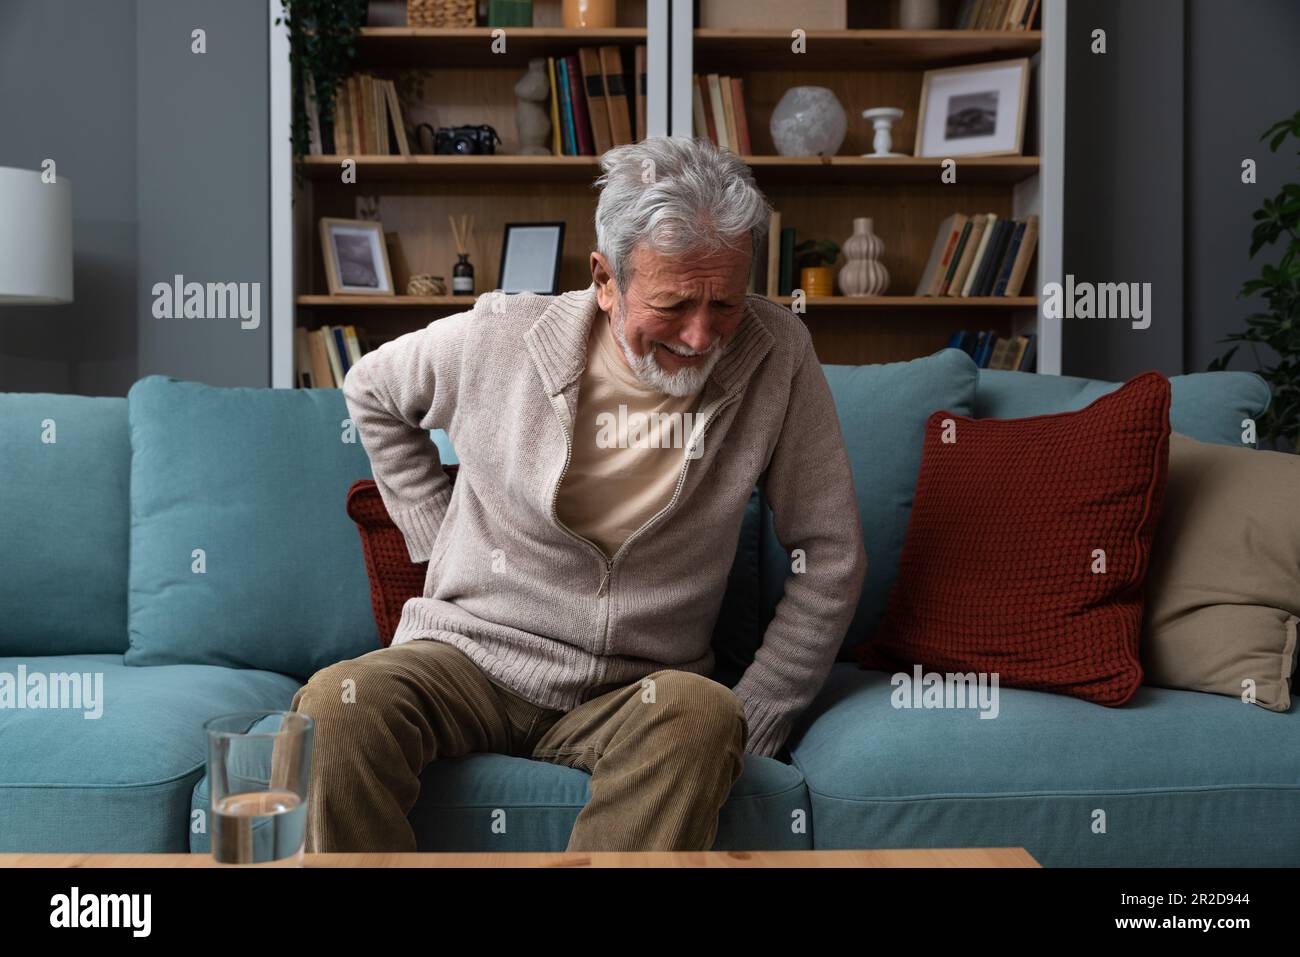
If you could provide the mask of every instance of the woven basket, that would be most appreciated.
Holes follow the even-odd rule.
[[[407,25],[413,27],[426,27],[445,28],[474,27],[476,23],[476,0],[407,0]]]

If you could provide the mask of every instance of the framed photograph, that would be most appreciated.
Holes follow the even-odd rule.
[[[529,292],[548,295],[559,295],[559,277],[565,226],[563,222],[505,223],[498,286],[504,293]]]
[[[1029,59],[1022,58],[1002,61],[926,71],[923,80],[914,153],[916,157],[941,157],[1019,155],[1022,151],[1029,76]]]
[[[394,285],[381,224],[375,221],[322,218],[320,222],[321,239],[330,295],[395,295]]]

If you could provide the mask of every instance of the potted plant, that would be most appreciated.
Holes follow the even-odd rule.
[[[1281,258],[1274,264],[1264,263],[1259,276],[1244,283],[1238,297],[1260,294],[1267,305],[1267,311],[1253,313],[1246,318],[1246,331],[1231,334],[1221,341],[1250,342],[1261,376],[1270,384],[1272,403],[1257,424],[1260,447],[1277,448],[1279,438],[1289,441],[1293,451],[1300,451],[1300,182],[1284,184],[1279,193],[1255,211],[1250,256],[1254,257],[1264,247],[1281,243]],[[1269,149],[1275,153],[1287,137],[1300,138],[1300,115],[1299,111],[1294,115],[1273,125],[1260,138],[1269,140]],[[1256,348],[1257,344],[1267,345],[1276,353],[1277,363],[1265,366]],[[1225,369],[1239,346],[1233,346],[1228,352],[1210,363],[1210,370]]]
[[[799,286],[807,296],[830,296],[834,294],[834,277],[833,266],[840,254],[839,244],[827,239],[815,240],[809,239],[794,246],[795,267],[799,270],[800,280]]]
[[[291,137],[297,172],[301,176],[301,160],[310,150],[309,97],[316,105],[321,131],[332,129],[337,92],[341,83],[352,73],[356,55],[356,40],[367,16],[368,0],[281,0],[283,13],[275,22],[288,24],[290,38],[290,65],[292,84],[293,110]]]

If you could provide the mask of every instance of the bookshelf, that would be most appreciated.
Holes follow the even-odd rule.
[[[763,191],[800,238],[828,238],[842,244],[856,216],[871,216],[886,248],[882,261],[892,276],[888,294],[874,297],[811,297],[804,314],[823,362],[893,362],[932,353],[959,329],[997,329],[1000,334],[1037,333],[1038,372],[1060,373],[1060,328],[1040,316],[1038,297],[931,298],[913,295],[941,222],[953,212],[994,212],[1000,217],[1040,216],[1039,251],[1024,290],[1032,293],[1060,272],[1064,73],[1064,0],[1043,0],[1038,30],[897,30],[897,0],[847,0],[848,30],[807,32],[808,54],[792,54],[788,30],[697,30],[690,0],[624,0],[616,28],[572,31],[559,26],[560,0],[535,0],[533,28],[508,28],[508,53],[490,54],[491,28],[366,27],[358,44],[358,70],[386,76],[419,69],[427,98],[407,126],[491,123],[502,137],[495,156],[356,156],[357,184],[340,183],[341,156],[308,156],[301,185],[294,187],[286,146],[273,158],[272,385],[294,385],[294,328],[352,323],[364,328],[374,344],[473,305],[473,296],[329,296],[317,224],[321,217],[374,218],[399,237],[402,262],[392,263],[398,292],[412,271],[449,275],[456,256],[446,217],[467,212],[474,215],[476,294],[496,288],[503,226],[507,222],[564,220],[567,224],[559,287],[580,290],[591,282],[586,258],[594,243],[594,177],[600,172],[597,156],[516,156],[513,87],[532,57],[565,55],[585,46],[618,45],[628,70],[637,44],[647,46],[647,125],[651,134],[694,135],[690,99],[694,74],[716,72],[742,78],[754,155],[745,157]],[[906,113],[894,129],[895,150],[911,153],[924,70],[1023,56],[1033,63],[1024,155],[958,159],[958,183],[942,184],[940,158],[867,159],[873,131],[860,114],[868,106],[899,105]],[[832,87],[849,116],[849,132],[836,157],[777,156],[767,125],[782,92],[797,83]],[[288,124],[287,40],[281,27],[272,27],[271,58],[273,123],[278,110]],[[955,19],[956,0],[943,0],[943,23]]]

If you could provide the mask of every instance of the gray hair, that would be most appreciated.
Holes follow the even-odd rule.
[[[771,207],[756,186],[749,166],[732,152],[719,148],[709,140],[681,137],[650,137],[640,142],[614,148],[602,154],[602,174],[594,182],[601,190],[595,217],[597,251],[607,258],[620,291],[625,291],[631,274],[629,259],[634,248],[642,242],[663,255],[710,254],[727,248],[742,249],[748,246],[752,267],[768,227]]]

